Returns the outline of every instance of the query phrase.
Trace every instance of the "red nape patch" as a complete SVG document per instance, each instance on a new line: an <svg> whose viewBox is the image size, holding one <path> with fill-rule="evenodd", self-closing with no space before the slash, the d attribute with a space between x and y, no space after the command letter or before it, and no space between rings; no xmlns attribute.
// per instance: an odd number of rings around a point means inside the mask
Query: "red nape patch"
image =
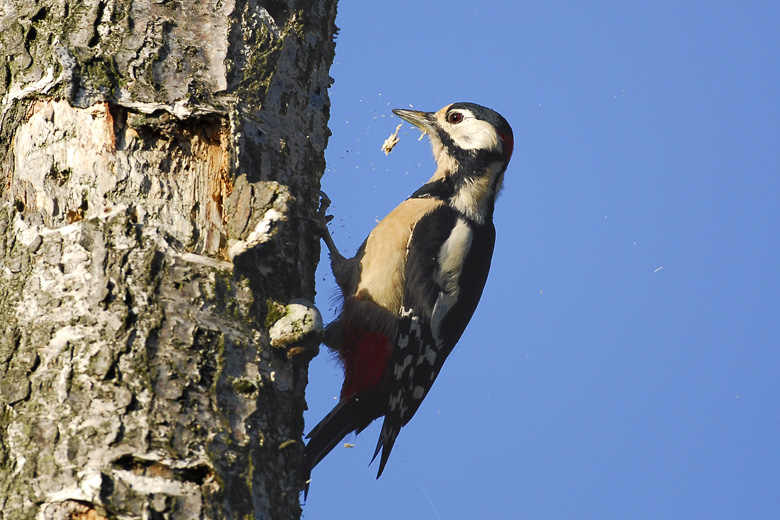
<svg viewBox="0 0 780 520"><path fill-rule="evenodd" d="M358 330L351 334L345 330L344 344L340 352L344 367L345 377L341 392L341 400L348 399L359 393L370 391L378 386L385 372L392 350L389 339L385 334L381 333Z"/></svg>
<svg viewBox="0 0 780 520"><path fill-rule="evenodd" d="M512 137L504 134L501 134L499 137L503 144L503 147L506 159L508 161L510 160L513 153L514 142Z"/></svg>

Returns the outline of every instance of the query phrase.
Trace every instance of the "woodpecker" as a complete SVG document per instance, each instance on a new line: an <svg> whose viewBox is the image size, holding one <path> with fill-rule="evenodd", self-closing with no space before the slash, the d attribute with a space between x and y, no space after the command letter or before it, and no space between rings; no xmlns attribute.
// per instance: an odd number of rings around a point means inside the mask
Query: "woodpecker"
<svg viewBox="0 0 780 520"><path fill-rule="evenodd" d="M429 181L387 215L368 236L354 257L347 259L340 254L324 224L320 231L330 254L332 271L344 299L340 316L326 328L324 344L337 351L345 373L339 403L308 435L305 459L307 473L349 433L363 431L374 419L385 417L372 462L382 451L377 476L381 476L400 429L410 421L429 391L444 362L460 338L478 304L487 279L495 241L493 211L513 149L513 132L507 121L494 110L472 103L461 102L448 105L436 112L397 109L392 112L429 136L437 168Z"/></svg>

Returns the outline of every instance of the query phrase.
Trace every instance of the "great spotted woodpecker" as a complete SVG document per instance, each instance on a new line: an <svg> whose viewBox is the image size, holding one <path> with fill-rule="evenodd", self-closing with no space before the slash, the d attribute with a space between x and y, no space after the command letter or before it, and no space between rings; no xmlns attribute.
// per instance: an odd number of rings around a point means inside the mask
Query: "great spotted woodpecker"
<svg viewBox="0 0 780 520"><path fill-rule="evenodd" d="M324 225L322 237L329 250L333 272L344 298L340 317L326 328L325 344L338 352L345 374L339 403L309 434L305 455L308 472L350 432L359 433L378 417L385 417L373 459L382 450L377 477L381 476L400 429L410 421L430 389L443 364L461 336L478 303L488 275L496 232L492 220L494 207L513 148L513 132L507 121L495 111L472 103L454 103L434 113L397 109L392 112L429 135L437 168L431 179L391 212L371 232L354 257L346 260L339 252Z"/></svg>

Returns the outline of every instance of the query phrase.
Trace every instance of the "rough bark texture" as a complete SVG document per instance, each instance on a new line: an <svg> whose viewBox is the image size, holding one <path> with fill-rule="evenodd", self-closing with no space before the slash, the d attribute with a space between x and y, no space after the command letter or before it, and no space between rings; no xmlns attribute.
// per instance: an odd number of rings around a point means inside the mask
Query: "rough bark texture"
<svg viewBox="0 0 780 520"><path fill-rule="evenodd" d="M0 5L0 293L0 518L246 518L291 519L300 517L302 434L307 361L316 348L286 336L271 341L267 330L285 314L285 305L298 297L312 302L319 245L312 224L327 139L329 69L334 54L335 0L152 2L145 0L1 0ZM308 325L317 333L316 313L304 314Z"/></svg>

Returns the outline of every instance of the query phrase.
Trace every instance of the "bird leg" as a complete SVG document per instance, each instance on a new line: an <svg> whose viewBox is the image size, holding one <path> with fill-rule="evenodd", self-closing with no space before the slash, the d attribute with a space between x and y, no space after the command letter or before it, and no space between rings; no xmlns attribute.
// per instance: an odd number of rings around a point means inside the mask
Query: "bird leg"
<svg viewBox="0 0 780 520"><path fill-rule="evenodd" d="M327 223L331 221L334 217L326 214L331 202L330 198L321 190L316 190L320 197L320 206L318 210L317 231L328 249L332 260L337 259L343 260L343 257L338 250L327 227Z"/></svg>
<svg viewBox="0 0 780 520"><path fill-rule="evenodd" d="M342 289L346 288L353 274L355 262L351 259L347 259L341 254L334 241L328 229L327 224L334 217L331 215L327 215L326 212L331 202L328 196L321 190L317 190L320 197L320 204L315 221L316 229L329 251L331 262L331 268L337 283Z"/></svg>

